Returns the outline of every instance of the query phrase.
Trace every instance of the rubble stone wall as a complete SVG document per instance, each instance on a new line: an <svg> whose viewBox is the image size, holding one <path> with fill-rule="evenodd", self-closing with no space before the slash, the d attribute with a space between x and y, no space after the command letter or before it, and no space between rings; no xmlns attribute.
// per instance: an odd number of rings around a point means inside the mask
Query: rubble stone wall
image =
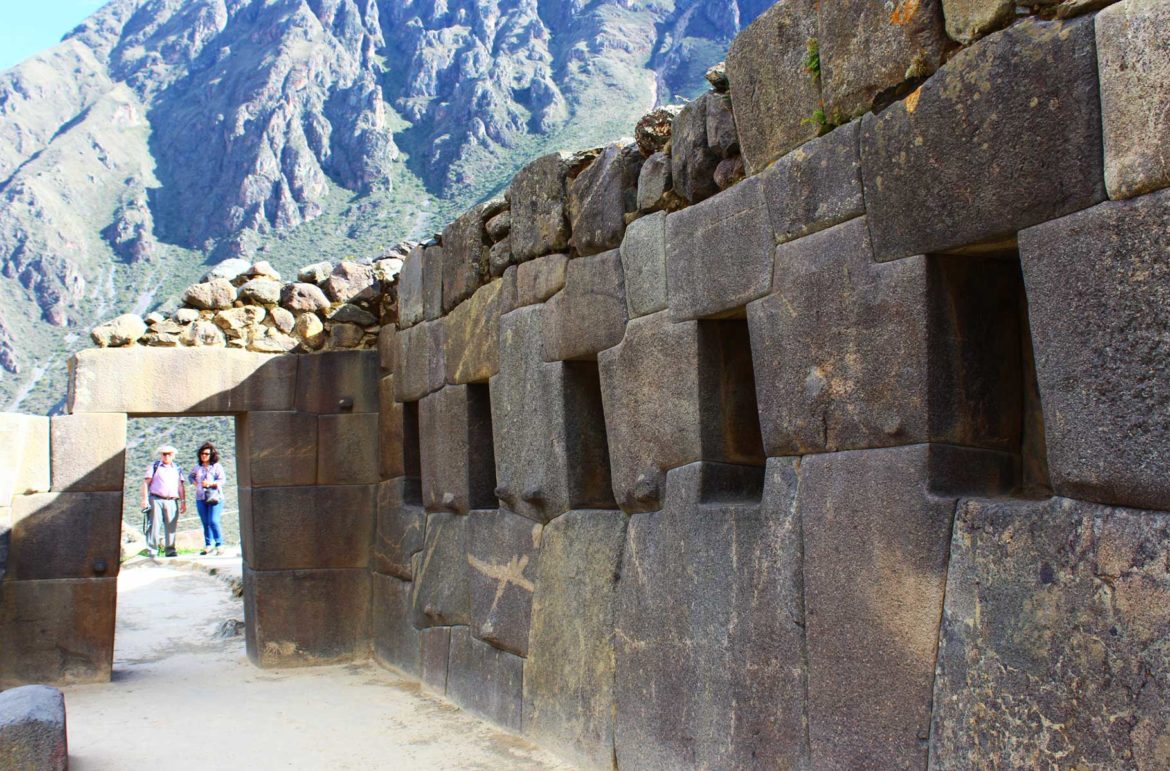
<svg viewBox="0 0 1170 771"><path fill-rule="evenodd" d="M1165 767L1170 764L1170 409L1170 111L1169 5L1163 0L1037 2L1030 15L1011 2L782 1L740 34L707 94L682 109L647 115L631 144L541 157L519 172L502 198L474 207L405 257L399 273L383 281L377 348L283 355L147 344L83 353L75 363L69 422L191 412L238 415L250 656L260 665L332 662L366 655L586 768ZM93 562L80 544L58 559L61 575L24 574L21 506L0 499L0 515L15 519L0 612L51 593L62 631L84 636L83 591L112 596L112 579L66 568ZM33 458L72 446L36 417L3 424ZM217 375L154 397L149 378L198 363ZM32 472L0 468L1 489L35 499L52 484ZM57 500L37 504L64 520L81 510ZM0 634L29 636L6 614Z"/></svg>

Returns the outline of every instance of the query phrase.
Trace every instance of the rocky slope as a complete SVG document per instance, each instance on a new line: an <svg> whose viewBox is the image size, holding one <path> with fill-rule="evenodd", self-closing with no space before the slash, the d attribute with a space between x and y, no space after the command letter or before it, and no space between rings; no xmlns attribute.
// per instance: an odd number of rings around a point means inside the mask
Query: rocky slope
<svg viewBox="0 0 1170 771"><path fill-rule="evenodd" d="M110 307L155 306L202 273L201 262L262 251L280 268L338 251L376 250L398 239L424 233L433 220L493 191L524 162L551 145L578 147L619 137L646 109L701 89L703 68L720 58L734 33L770 4L762 0L182 0L113 0L52 48L0 74L0 297L0 405L29 388L25 375L68 350L72 328L85 327Z"/></svg>

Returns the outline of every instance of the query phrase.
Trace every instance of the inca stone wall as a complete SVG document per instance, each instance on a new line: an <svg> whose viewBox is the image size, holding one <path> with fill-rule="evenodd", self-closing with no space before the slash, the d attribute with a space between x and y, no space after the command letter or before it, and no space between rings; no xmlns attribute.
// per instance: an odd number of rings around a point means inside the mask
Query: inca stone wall
<svg viewBox="0 0 1170 771"><path fill-rule="evenodd" d="M78 356L69 418L6 418L12 444L69 458L69 422L189 412L239 415L249 652L258 665L315 664L372 655L470 710L590 768L907 768L1040 767L1167 768L1170 748L1170 410L1170 164L1170 6L1164 1L1042 3L1026 18L1014 3L785 2L773 6L737 38L709 93L677 112L657 111L638 124L635 143L540 158L519 172L502 198L470 209L430 242L413 247L383 299L378 349L284 355L135 345ZM82 590L113 599L111 576L39 572L21 551L38 549L21 511L53 484L29 463L1 470L15 501L0 634L27 641L9 607L40 607L37 591L77 601ZM94 645L108 641L63 599L41 615ZM164 373L197 365L217 374L154 391ZM83 516L67 499L39 502L47 522ZM105 487L82 488L88 517ZM93 557L80 543L67 549L88 567ZM34 671L31 647L15 673Z"/></svg>

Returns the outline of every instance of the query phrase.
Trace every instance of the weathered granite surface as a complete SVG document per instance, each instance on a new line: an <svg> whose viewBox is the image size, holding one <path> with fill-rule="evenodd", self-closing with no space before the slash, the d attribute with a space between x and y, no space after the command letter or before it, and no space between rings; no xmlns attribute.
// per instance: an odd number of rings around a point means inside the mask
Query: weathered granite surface
<svg viewBox="0 0 1170 771"><path fill-rule="evenodd" d="M1170 694L1165 685L1170 674L1170 582L1165 566L1170 558L1170 514L1108 507L1061 498L1040 501L966 500L959 504L951 550L930 736L930 766L941 770L989 766L1042 767L1161 768L1170 763Z"/></svg>
<svg viewBox="0 0 1170 771"><path fill-rule="evenodd" d="M878 115L867 115L862 122L861 155L866 207L875 254L880 261L969 246L978 242L1010 236L1020 229L1090 206L1104 199L1100 101L1098 97L1092 19L1082 18L1063 22L1024 21L960 51L912 95Z"/></svg>
<svg viewBox="0 0 1170 771"><path fill-rule="evenodd" d="M1021 232L1020 244L1053 487L1058 494L1102 502L1164 510L1170 509L1170 480L1164 472L1170 462L1170 371L1170 269L1163 241L1153 235L1170 230L1170 190L1125 201L1106 204Z"/></svg>

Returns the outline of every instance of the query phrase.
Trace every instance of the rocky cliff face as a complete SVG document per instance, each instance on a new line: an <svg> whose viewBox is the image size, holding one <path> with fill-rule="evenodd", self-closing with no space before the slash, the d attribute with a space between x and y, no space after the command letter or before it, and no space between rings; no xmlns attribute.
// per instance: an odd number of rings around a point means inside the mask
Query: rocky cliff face
<svg viewBox="0 0 1170 771"><path fill-rule="evenodd" d="M167 260L192 261L192 251L215 257L243 254L320 216L340 196L391 196L406 182L401 230L425 231L428 197L462 206L482 195L553 141L580 146L612 139L650 106L701 87L701 70L721 57L730 38L769 4L761 0L266 0L112 0L53 48L0 74L0 272L10 281L2 300L8 319L33 316L58 327L93 321L90 307L116 301L110 263L167 265ZM14 374L25 355L9 344L0 365ZM353 205L353 218L372 207Z"/></svg>

